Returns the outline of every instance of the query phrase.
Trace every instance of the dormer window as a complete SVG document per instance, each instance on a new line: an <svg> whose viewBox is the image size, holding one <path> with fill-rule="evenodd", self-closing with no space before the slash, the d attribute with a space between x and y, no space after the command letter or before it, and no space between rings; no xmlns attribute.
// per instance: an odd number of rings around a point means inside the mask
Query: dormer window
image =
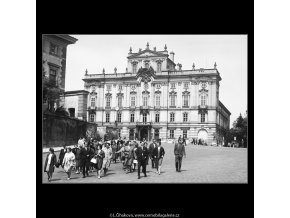
<svg viewBox="0 0 290 218"><path fill-rule="evenodd" d="M137 64L135 63L132 64L133 72L134 73L138 72L137 71Z"/></svg>
<svg viewBox="0 0 290 218"><path fill-rule="evenodd" d="M159 61L157 64L157 73L160 73L161 71L161 63Z"/></svg>

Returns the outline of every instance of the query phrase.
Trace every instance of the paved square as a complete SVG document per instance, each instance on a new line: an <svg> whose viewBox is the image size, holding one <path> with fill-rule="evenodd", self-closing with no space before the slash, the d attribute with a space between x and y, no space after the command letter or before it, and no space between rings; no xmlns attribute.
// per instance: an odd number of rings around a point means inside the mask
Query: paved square
<svg viewBox="0 0 290 218"><path fill-rule="evenodd" d="M127 174L122 170L122 162L112 163L105 177L97 178L96 172L90 173L90 177L82 178L82 174L75 174L75 171L72 171L71 180L67 180L67 175L62 168L56 168L51 182L47 182L47 174L43 172L43 183L247 183L247 149L243 148L212 147L208 146L199 146L190 144L185 147L187 156L183 160L181 170L182 172L179 173L175 171L174 154L174 144L170 143L161 143L165 150L165 154L161 171L161 175L156 174L155 169L151 169L150 160L147 166L147 177L143 177L141 172L141 179L137 179L137 171ZM43 153L43 165L45 160L47 153ZM58 160L59 152L55 152Z"/></svg>

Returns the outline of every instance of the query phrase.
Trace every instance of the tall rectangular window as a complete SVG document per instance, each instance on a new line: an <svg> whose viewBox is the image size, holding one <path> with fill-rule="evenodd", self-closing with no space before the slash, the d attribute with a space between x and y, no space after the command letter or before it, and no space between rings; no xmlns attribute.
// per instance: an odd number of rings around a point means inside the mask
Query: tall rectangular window
<svg viewBox="0 0 290 218"><path fill-rule="evenodd" d="M123 114L119 113L117 115L117 122L121 122L122 115L121 117L121 115Z"/></svg>
<svg viewBox="0 0 290 218"><path fill-rule="evenodd" d="M155 116L155 122L159 123L160 118L160 114L158 113L156 113Z"/></svg>
<svg viewBox="0 0 290 218"><path fill-rule="evenodd" d="M204 106L206 105L206 95L202 94L204 95L201 95L201 105Z"/></svg>
<svg viewBox="0 0 290 218"><path fill-rule="evenodd" d="M94 114L90 114L90 122L94 122L95 119L95 115Z"/></svg>
<svg viewBox="0 0 290 218"><path fill-rule="evenodd" d="M189 95L183 95L183 105L184 107L188 107L189 105Z"/></svg>
<svg viewBox="0 0 290 218"><path fill-rule="evenodd" d="M174 138L174 130L170 130L169 138L170 136L170 138Z"/></svg>
<svg viewBox="0 0 290 218"><path fill-rule="evenodd" d="M174 113L170 113L170 122L174 122L175 118L175 114Z"/></svg>
<svg viewBox="0 0 290 218"><path fill-rule="evenodd" d="M147 121L147 114L143 114L143 123L146 123Z"/></svg>
<svg viewBox="0 0 290 218"><path fill-rule="evenodd" d="M130 122L134 122L134 118L135 116L134 115L136 114L132 113L131 112L130 118Z"/></svg>
<svg viewBox="0 0 290 218"><path fill-rule="evenodd" d="M136 97L135 96L131 96L131 106L134 107L135 107Z"/></svg>
<svg viewBox="0 0 290 218"><path fill-rule="evenodd" d="M188 113L183 113L183 122L187 122L188 120Z"/></svg>
<svg viewBox="0 0 290 218"><path fill-rule="evenodd" d="M110 107L111 105L111 98L110 97L106 97L106 107Z"/></svg>
<svg viewBox="0 0 290 218"><path fill-rule="evenodd" d="M95 107L95 98L93 96L91 99L91 107Z"/></svg>
<svg viewBox="0 0 290 218"><path fill-rule="evenodd" d="M122 96L118 96L118 107L122 107Z"/></svg>
<svg viewBox="0 0 290 218"><path fill-rule="evenodd" d="M149 63L147 61L145 64L145 68L149 69Z"/></svg>
<svg viewBox="0 0 290 218"><path fill-rule="evenodd" d="M175 83L171 83L171 88L174 89L175 87Z"/></svg>
<svg viewBox="0 0 290 218"><path fill-rule="evenodd" d="M110 113L106 113L106 123L109 123L110 121Z"/></svg>
<svg viewBox="0 0 290 218"><path fill-rule="evenodd" d="M148 101L148 96L143 96L143 106L148 106L148 103L147 105Z"/></svg>
<svg viewBox="0 0 290 218"><path fill-rule="evenodd" d="M204 123L205 121L205 113L201 113L201 122Z"/></svg>
<svg viewBox="0 0 290 218"><path fill-rule="evenodd" d="M137 71L137 64L133 64L133 73L136 73Z"/></svg>
<svg viewBox="0 0 290 218"><path fill-rule="evenodd" d="M184 88L187 89L189 84L187 81L185 84L184 82Z"/></svg>
<svg viewBox="0 0 290 218"><path fill-rule="evenodd" d="M107 86L107 91L111 91L111 85L107 85L106 88Z"/></svg>
<svg viewBox="0 0 290 218"><path fill-rule="evenodd" d="M156 100L155 104L158 108L160 105L160 95L156 95L156 99L154 100Z"/></svg>
<svg viewBox="0 0 290 218"><path fill-rule="evenodd" d="M175 106L175 95L170 95L170 106Z"/></svg>
<svg viewBox="0 0 290 218"><path fill-rule="evenodd" d="M122 91L122 85L117 86L119 87L119 91Z"/></svg>
<svg viewBox="0 0 290 218"><path fill-rule="evenodd" d="M187 138L187 130L183 130L183 138Z"/></svg>

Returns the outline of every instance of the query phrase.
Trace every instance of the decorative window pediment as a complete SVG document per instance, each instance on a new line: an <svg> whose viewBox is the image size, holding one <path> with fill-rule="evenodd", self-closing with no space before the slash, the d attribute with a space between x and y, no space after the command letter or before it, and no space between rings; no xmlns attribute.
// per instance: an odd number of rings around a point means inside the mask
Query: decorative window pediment
<svg viewBox="0 0 290 218"><path fill-rule="evenodd" d="M190 92L186 91L184 91L183 90L182 95L190 95Z"/></svg>
<svg viewBox="0 0 290 218"><path fill-rule="evenodd" d="M161 94L161 92L162 91L159 90L155 91L155 94Z"/></svg>
<svg viewBox="0 0 290 218"><path fill-rule="evenodd" d="M137 94L137 92L135 91L131 91L130 94L133 95Z"/></svg>
<svg viewBox="0 0 290 218"><path fill-rule="evenodd" d="M177 92L173 91L169 92L170 95L177 95Z"/></svg>
<svg viewBox="0 0 290 218"><path fill-rule="evenodd" d="M117 97L123 97L125 95L122 93L117 93Z"/></svg>
<svg viewBox="0 0 290 218"><path fill-rule="evenodd" d="M112 97L112 94L110 93L106 93L105 96L108 97Z"/></svg>
<svg viewBox="0 0 290 218"><path fill-rule="evenodd" d="M144 94L148 94L149 96L150 92L146 90L145 90L141 93Z"/></svg>

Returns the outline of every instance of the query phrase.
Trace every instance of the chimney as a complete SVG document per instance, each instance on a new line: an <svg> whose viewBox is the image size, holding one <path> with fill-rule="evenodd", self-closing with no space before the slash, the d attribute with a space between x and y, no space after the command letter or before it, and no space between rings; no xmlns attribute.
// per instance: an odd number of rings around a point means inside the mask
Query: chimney
<svg viewBox="0 0 290 218"><path fill-rule="evenodd" d="M174 52L170 52L170 58L174 63L174 57L175 53Z"/></svg>

